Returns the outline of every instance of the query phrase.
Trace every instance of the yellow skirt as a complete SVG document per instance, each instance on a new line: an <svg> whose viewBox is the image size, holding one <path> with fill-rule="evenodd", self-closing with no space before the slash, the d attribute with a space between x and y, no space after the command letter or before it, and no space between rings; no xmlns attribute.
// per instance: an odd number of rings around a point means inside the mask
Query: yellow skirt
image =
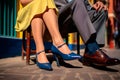
<svg viewBox="0 0 120 80"><path fill-rule="evenodd" d="M18 13L15 27L16 31L22 31L26 30L29 26L32 18L37 14L41 14L45 11L47 7L50 8L54 8L58 13L58 10L55 5L54 0L34 0L27 5L19 10Z"/></svg>

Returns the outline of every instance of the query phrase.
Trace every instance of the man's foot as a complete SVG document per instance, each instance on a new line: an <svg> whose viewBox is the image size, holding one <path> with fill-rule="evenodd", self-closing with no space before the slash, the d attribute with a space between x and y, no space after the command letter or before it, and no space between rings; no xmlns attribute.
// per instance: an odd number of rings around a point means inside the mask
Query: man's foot
<svg viewBox="0 0 120 80"><path fill-rule="evenodd" d="M103 66L109 66L116 65L120 64L120 60L115 58L111 58L101 49L98 50L93 54L84 53L83 60L82 61L83 65L90 65Z"/></svg>

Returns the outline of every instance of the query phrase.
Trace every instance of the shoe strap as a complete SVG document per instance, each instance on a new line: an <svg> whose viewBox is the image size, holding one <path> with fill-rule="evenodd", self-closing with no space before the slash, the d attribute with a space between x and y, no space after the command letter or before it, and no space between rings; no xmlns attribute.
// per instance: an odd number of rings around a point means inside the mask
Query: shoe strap
<svg viewBox="0 0 120 80"><path fill-rule="evenodd" d="M59 48L66 44L67 43L64 43L58 46L56 47Z"/></svg>
<svg viewBox="0 0 120 80"><path fill-rule="evenodd" d="M39 55L41 53L46 51L44 50L38 52L35 54Z"/></svg>

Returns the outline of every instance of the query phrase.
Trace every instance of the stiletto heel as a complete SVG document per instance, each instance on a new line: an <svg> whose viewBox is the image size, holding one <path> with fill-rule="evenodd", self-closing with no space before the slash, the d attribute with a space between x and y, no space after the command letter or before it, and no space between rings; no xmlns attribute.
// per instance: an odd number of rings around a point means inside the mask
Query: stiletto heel
<svg viewBox="0 0 120 80"><path fill-rule="evenodd" d="M46 70L51 71L53 70L50 63L49 62L47 63L42 63L38 62L38 60L37 55L38 55L43 52L46 52L43 50L37 53L36 54L36 63L39 68L42 69Z"/></svg>
<svg viewBox="0 0 120 80"><path fill-rule="evenodd" d="M67 43L63 43L63 44L59 46L56 48L53 44L51 48L53 54L55 54L61 56L64 60L68 60L81 59L83 57L79 55L72 52L69 54L65 54L61 52L57 49L58 47L59 48L66 44Z"/></svg>
<svg viewBox="0 0 120 80"><path fill-rule="evenodd" d="M54 54L54 57L56 61L57 66L60 67L60 65L59 60L56 54Z"/></svg>

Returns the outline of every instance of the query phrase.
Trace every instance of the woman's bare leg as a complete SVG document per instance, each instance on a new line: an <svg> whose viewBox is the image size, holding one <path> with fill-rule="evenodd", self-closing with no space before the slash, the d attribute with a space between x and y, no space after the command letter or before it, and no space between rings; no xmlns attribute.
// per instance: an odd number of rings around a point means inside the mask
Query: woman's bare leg
<svg viewBox="0 0 120 80"><path fill-rule="evenodd" d="M43 35L45 28L45 26L42 19L40 18L33 18L33 21L32 19L31 24L32 32L36 46L36 52L38 52L46 49L44 49L43 39ZM48 62L48 60L46 56L45 52L43 52L38 55L38 60L40 63L44 63Z"/></svg>
<svg viewBox="0 0 120 80"><path fill-rule="evenodd" d="M54 9L48 9L43 15L43 19L51 35L53 42L54 45L57 46L58 46L64 43L63 39L59 31L58 24L58 18L56 14ZM63 46L58 49L63 53L67 54L71 53L71 52L67 45Z"/></svg>

